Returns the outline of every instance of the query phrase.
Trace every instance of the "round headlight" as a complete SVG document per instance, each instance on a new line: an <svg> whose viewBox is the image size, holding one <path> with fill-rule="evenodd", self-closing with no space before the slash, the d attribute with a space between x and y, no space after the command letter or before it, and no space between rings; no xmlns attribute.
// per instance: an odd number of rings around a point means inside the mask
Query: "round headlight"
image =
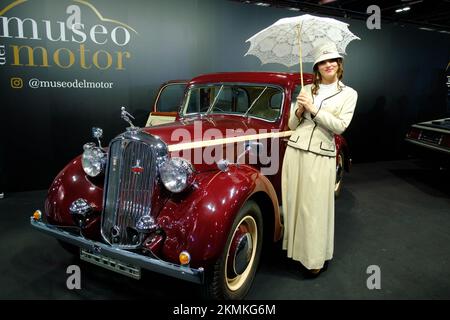
<svg viewBox="0 0 450 320"><path fill-rule="evenodd" d="M182 158L174 157L164 163L160 168L160 174L161 180L166 188L167 189L172 192L177 193L181 192L187 188L191 184L193 180L193 169L192 164L188 161Z"/></svg>
<svg viewBox="0 0 450 320"><path fill-rule="evenodd" d="M84 151L82 155L82 166L86 174L92 177L99 175L103 171L106 161L106 154L101 148L97 147L92 143L88 143L84 145Z"/></svg>

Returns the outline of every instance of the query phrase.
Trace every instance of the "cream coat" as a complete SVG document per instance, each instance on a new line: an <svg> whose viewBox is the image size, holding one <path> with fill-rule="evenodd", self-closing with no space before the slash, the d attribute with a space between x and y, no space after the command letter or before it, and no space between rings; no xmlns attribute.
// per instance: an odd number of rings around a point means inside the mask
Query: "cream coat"
<svg viewBox="0 0 450 320"><path fill-rule="evenodd" d="M336 149L334 135L343 133L350 123L353 116L357 100L357 92L353 89L339 82L340 88L334 93L323 100L314 118L309 112L305 112L300 121L293 110L290 116L288 125L291 130L295 130L288 141L288 145L292 147L322 155L336 157ZM306 86L301 90L305 90L314 103L314 97L312 94L312 84ZM297 105L294 109L296 111Z"/></svg>

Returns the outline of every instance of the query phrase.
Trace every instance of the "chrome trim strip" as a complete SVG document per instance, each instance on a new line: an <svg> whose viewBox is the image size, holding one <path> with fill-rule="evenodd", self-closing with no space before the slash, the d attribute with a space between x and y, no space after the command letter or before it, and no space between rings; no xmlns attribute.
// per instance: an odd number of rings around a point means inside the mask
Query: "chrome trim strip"
<svg viewBox="0 0 450 320"><path fill-rule="evenodd" d="M431 131L438 132L446 134L450 134L450 131L448 130L441 129L433 127L425 126L417 124L412 125L413 128L421 129L423 130L427 130Z"/></svg>
<svg viewBox="0 0 450 320"><path fill-rule="evenodd" d="M438 151L440 151L446 153L450 153L450 149L442 147L440 147L436 146L421 142L407 138L405 138L406 141L417 145L431 149Z"/></svg>
<svg viewBox="0 0 450 320"><path fill-rule="evenodd" d="M182 266L163 261L159 259L146 256L107 245L103 243L90 240L78 235L72 234L55 226L38 221L35 221L32 216L30 219L31 226L42 232L69 243L84 249L89 250L114 259L155 272L167 275L176 278L200 284L204 284L204 268L195 269L186 266Z"/></svg>

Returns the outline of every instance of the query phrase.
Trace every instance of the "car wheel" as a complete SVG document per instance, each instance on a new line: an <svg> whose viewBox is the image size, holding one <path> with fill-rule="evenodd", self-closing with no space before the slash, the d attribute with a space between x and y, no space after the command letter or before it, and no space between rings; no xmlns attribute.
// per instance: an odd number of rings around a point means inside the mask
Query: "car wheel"
<svg viewBox="0 0 450 320"><path fill-rule="evenodd" d="M336 173L335 192L335 197L339 196L341 192L344 174L344 156L342 151L340 151L337 156L336 165Z"/></svg>
<svg viewBox="0 0 450 320"><path fill-rule="evenodd" d="M219 259L207 274L206 283L204 288L207 298L217 299L221 300L226 299L239 300L244 298L249 290L253 281L260 257L262 245L263 225L262 213L256 202L252 201L247 201L235 218L229 233L224 251Z"/></svg>

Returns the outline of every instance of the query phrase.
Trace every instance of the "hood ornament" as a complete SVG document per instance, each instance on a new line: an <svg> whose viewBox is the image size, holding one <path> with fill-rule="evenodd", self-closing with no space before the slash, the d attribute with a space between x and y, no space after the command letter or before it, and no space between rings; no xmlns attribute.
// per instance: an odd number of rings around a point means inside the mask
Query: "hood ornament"
<svg viewBox="0 0 450 320"><path fill-rule="evenodd" d="M131 131L138 129L138 127L134 126L134 125L130 119L130 118L134 120L135 119L128 111L127 112L125 107L121 107L121 118L130 124L130 127L126 129L129 130L133 130Z"/></svg>

